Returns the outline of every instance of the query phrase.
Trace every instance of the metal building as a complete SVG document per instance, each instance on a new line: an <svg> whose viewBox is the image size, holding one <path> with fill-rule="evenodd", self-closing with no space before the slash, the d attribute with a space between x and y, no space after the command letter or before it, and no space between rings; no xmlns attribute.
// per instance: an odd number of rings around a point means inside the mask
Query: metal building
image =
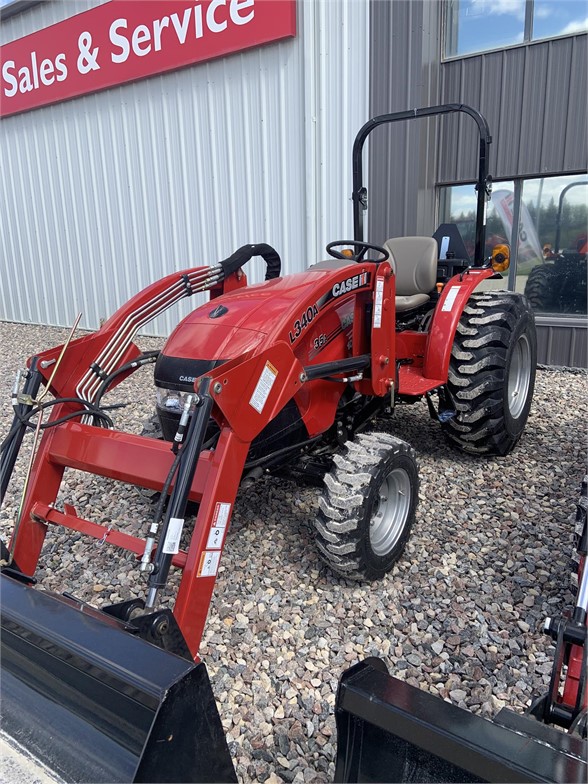
<svg viewBox="0 0 588 784"><path fill-rule="evenodd" d="M522 0L507 4L472 0L414 1L410 2L372 2L370 20L370 115L433 104L466 103L478 109L487 119L493 136L489 161L496 194L510 192L516 209L507 239L514 254L507 287L524 291L533 268L545 264L552 277L542 279L545 297L534 303L538 328L538 361L548 365L587 366L587 340L586 237L588 218L587 52L586 5L574 2ZM421 120L422 127L374 133L370 155L370 235L376 242L387 237L418 233L431 234L441 221L460 217L451 210L451 195L474 201L473 187L464 187L476 177L476 132L469 119L454 116L437 120ZM553 245L557 232L545 224L538 229L533 256L525 259L522 231L537 229L537 213L530 217L525 208L531 204L541 214L558 209L559 198L569 184L575 187L565 193L562 224L564 228L569 199L573 192L577 220L561 238L581 243L581 253L568 253L568 266L541 258L544 246ZM382 161L390 161L390 175L382 177Z"/></svg>
<svg viewBox="0 0 588 784"><path fill-rule="evenodd" d="M588 187L573 188L560 211L561 242L575 243L562 276L545 278L555 264L554 212L558 210L558 194L587 180L588 156L586 130L587 34L580 3L523 0L503 5L470 0L337 0L292 0L296 25L289 35L160 73L137 75L131 80L11 114L0 119L1 194L0 243L0 319L66 325L82 310L83 326L93 328L143 285L177 268L218 261L246 242L269 242L281 252L286 272L298 271L324 255L325 242L351 235L351 149L354 135L367 118L376 114L450 102L467 102L487 116L493 135L490 163L497 203L488 226L511 242L514 263L505 285L524 291L539 274L549 295L536 302L540 363L586 366L586 262L581 240ZM431 234L441 220L454 219L466 226L475 175L475 133L466 119L444 118L379 130L370 138L368 235L375 242L403 234ZM124 10L129 0L45 0L3 0L0 45L21 41L24 52L33 35L55 25L56 35L75 14L90 20L100 5ZM173 2L183 8L216 7L218 21L228 14L229 0ZM232 0L243 19L254 9L260 16L269 0ZM513 207L510 226L497 220L500 197ZM167 334L178 313L152 323L153 334ZM140 55L148 51L144 34L136 40Z"/></svg>
<svg viewBox="0 0 588 784"><path fill-rule="evenodd" d="M351 233L351 177L350 152L355 132L368 115L368 5L352 1L292 3L297 14L295 36L265 45L4 118L0 121L0 157L3 162L0 254L2 270L0 319L68 326L82 310L82 327L94 328L140 288L174 270L219 261L247 242L269 242L281 252L285 272L299 271L323 255L327 240ZM4 44L103 4L94 0L55 0L34 5L1 21L0 43ZM177 321L177 312L152 323L153 334L166 334Z"/></svg>

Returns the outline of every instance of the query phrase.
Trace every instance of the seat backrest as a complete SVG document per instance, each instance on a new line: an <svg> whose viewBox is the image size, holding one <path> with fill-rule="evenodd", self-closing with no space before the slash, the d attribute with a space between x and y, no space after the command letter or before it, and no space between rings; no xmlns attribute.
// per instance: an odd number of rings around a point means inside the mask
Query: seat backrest
<svg viewBox="0 0 588 784"><path fill-rule="evenodd" d="M438 247L436 240L430 237L401 237L389 239L383 245L390 253L390 262L396 276L396 296L412 296L416 294L429 294L435 287L437 275Z"/></svg>

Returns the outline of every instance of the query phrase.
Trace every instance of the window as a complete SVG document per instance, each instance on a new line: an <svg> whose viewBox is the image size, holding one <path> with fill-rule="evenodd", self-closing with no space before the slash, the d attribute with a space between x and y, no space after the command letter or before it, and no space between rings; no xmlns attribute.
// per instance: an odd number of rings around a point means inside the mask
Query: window
<svg viewBox="0 0 588 784"><path fill-rule="evenodd" d="M583 0L543 0L535 0L532 19L533 23L531 36L533 40L553 37L585 31L588 27L588 4Z"/></svg>
<svg viewBox="0 0 588 784"><path fill-rule="evenodd" d="M442 222L455 223L458 227L466 248L472 261L474 256L476 203L477 197L474 185L462 185L443 189L441 214L444 216ZM485 254L489 256L495 244L511 242L511 232L510 227L506 227L496 208L497 200L502 206L503 198L513 193L514 189L513 181L494 183L493 198L487 209L486 245Z"/></svg>
<svg viewBox="0 0 588 784"><path fill-rule="evenodd" d="M579 32L588 29L588 8L585 0L448 0L446 7L445 30L445 57L451 57L489 50L531 41Z"/></svg>
<svg viewBox="0 0 588 784"><path fill-rule="evenodd" d="M579 175L536 179L522 182L522 217L531 231L524 246L520 238L516 273L516 288L525 292L537 312L569 314L587 314L588 206L588 175Z"/></svg>
<svg viewBox="0 0 588 784"><path fill-rule="evenodd" d="M484 288L507 288L525 293L537 313L554 314L587 314L588 222L588 175L568 175L512 181L495 182L487 216L486 241L486 256L490 255L493 245L506 241L511 245L511 268L507 280L484 282ZM461 185L442 189L440 205L441 221L457 224L469 252L472 256L475 229L476 195L473 185ZM519 231L512 232L515 221Z"/></svg>

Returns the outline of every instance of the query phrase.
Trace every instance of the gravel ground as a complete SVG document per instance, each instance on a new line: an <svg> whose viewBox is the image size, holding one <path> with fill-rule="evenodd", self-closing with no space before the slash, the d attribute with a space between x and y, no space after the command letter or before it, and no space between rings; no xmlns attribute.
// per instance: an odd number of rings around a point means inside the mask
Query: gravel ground
<svg viewBox="0 0 588 784"><path fill-rule="evenodd" d="M380 420L377 426L411 442L418 452L421 482L417 521L403 558L386 578L374 585L351 584L330 572L317 557L309 524L317 508L317 491L284 479L266 478L239 495L216 586L201 653L207 665L240 782L332 782L336 741L333 711L338 678L345 668L369 655L382 655L395 676L483 716L492 716L505 705L520 713L548 686L554 646L541 632L544 617L558 613L573 602L569 576L573 537L572 517L586 465L587 384L585 372L539 369L531 415L523 439L511 455L498 459L469 457L449 447L423 404L398 408L392 419ZM143 594L144 584L132 558L54 529L48 534L38 574L44 588L68 590L96 605ZM97 521L118 520L128 532L144 532L154 507L134 487L126 487L71 471L62 490L62 500L74 503L83 515ZM66 330L1 323L0 434L6 434L11 422L10 391L15 372L30 354L64 341ZM151 369L142 369L106 399L132 403L115 417L117 426L137 433L152 411ZM0 517L1 536L9 534L25 467L21 458ZM142 349L157 348L161 340L141 339Z"/></svg>

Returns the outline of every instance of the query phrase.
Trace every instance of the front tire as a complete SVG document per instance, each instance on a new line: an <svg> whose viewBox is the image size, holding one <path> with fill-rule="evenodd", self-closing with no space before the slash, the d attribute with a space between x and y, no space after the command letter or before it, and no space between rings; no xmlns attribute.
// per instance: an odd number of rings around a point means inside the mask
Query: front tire
<svg viewBox="0 0 588 784"><path fill-rule="evenodd" d="M325 476L323 496L319 498L319 513L315 523L315 539L320 556L332 570L351 580L375 580L384 576L399 558L407 542L414 520L418 497L418 470L413 449L405 442L386 433L359 434L356 441L345 443L346 455L335 455L333 469Z"/></svg>
<svg viewBox="0 0 588 784"><path fill-rule="evenodd" d="M447 387L456 409L456 416L441 425L448 439L465 451L473 454L506 455L512 450L520 438L528 417L535 383L537 344L534 315L527 297L514 292L500 291L473 294L468 301L458 325L451 355Z"/></svg>

